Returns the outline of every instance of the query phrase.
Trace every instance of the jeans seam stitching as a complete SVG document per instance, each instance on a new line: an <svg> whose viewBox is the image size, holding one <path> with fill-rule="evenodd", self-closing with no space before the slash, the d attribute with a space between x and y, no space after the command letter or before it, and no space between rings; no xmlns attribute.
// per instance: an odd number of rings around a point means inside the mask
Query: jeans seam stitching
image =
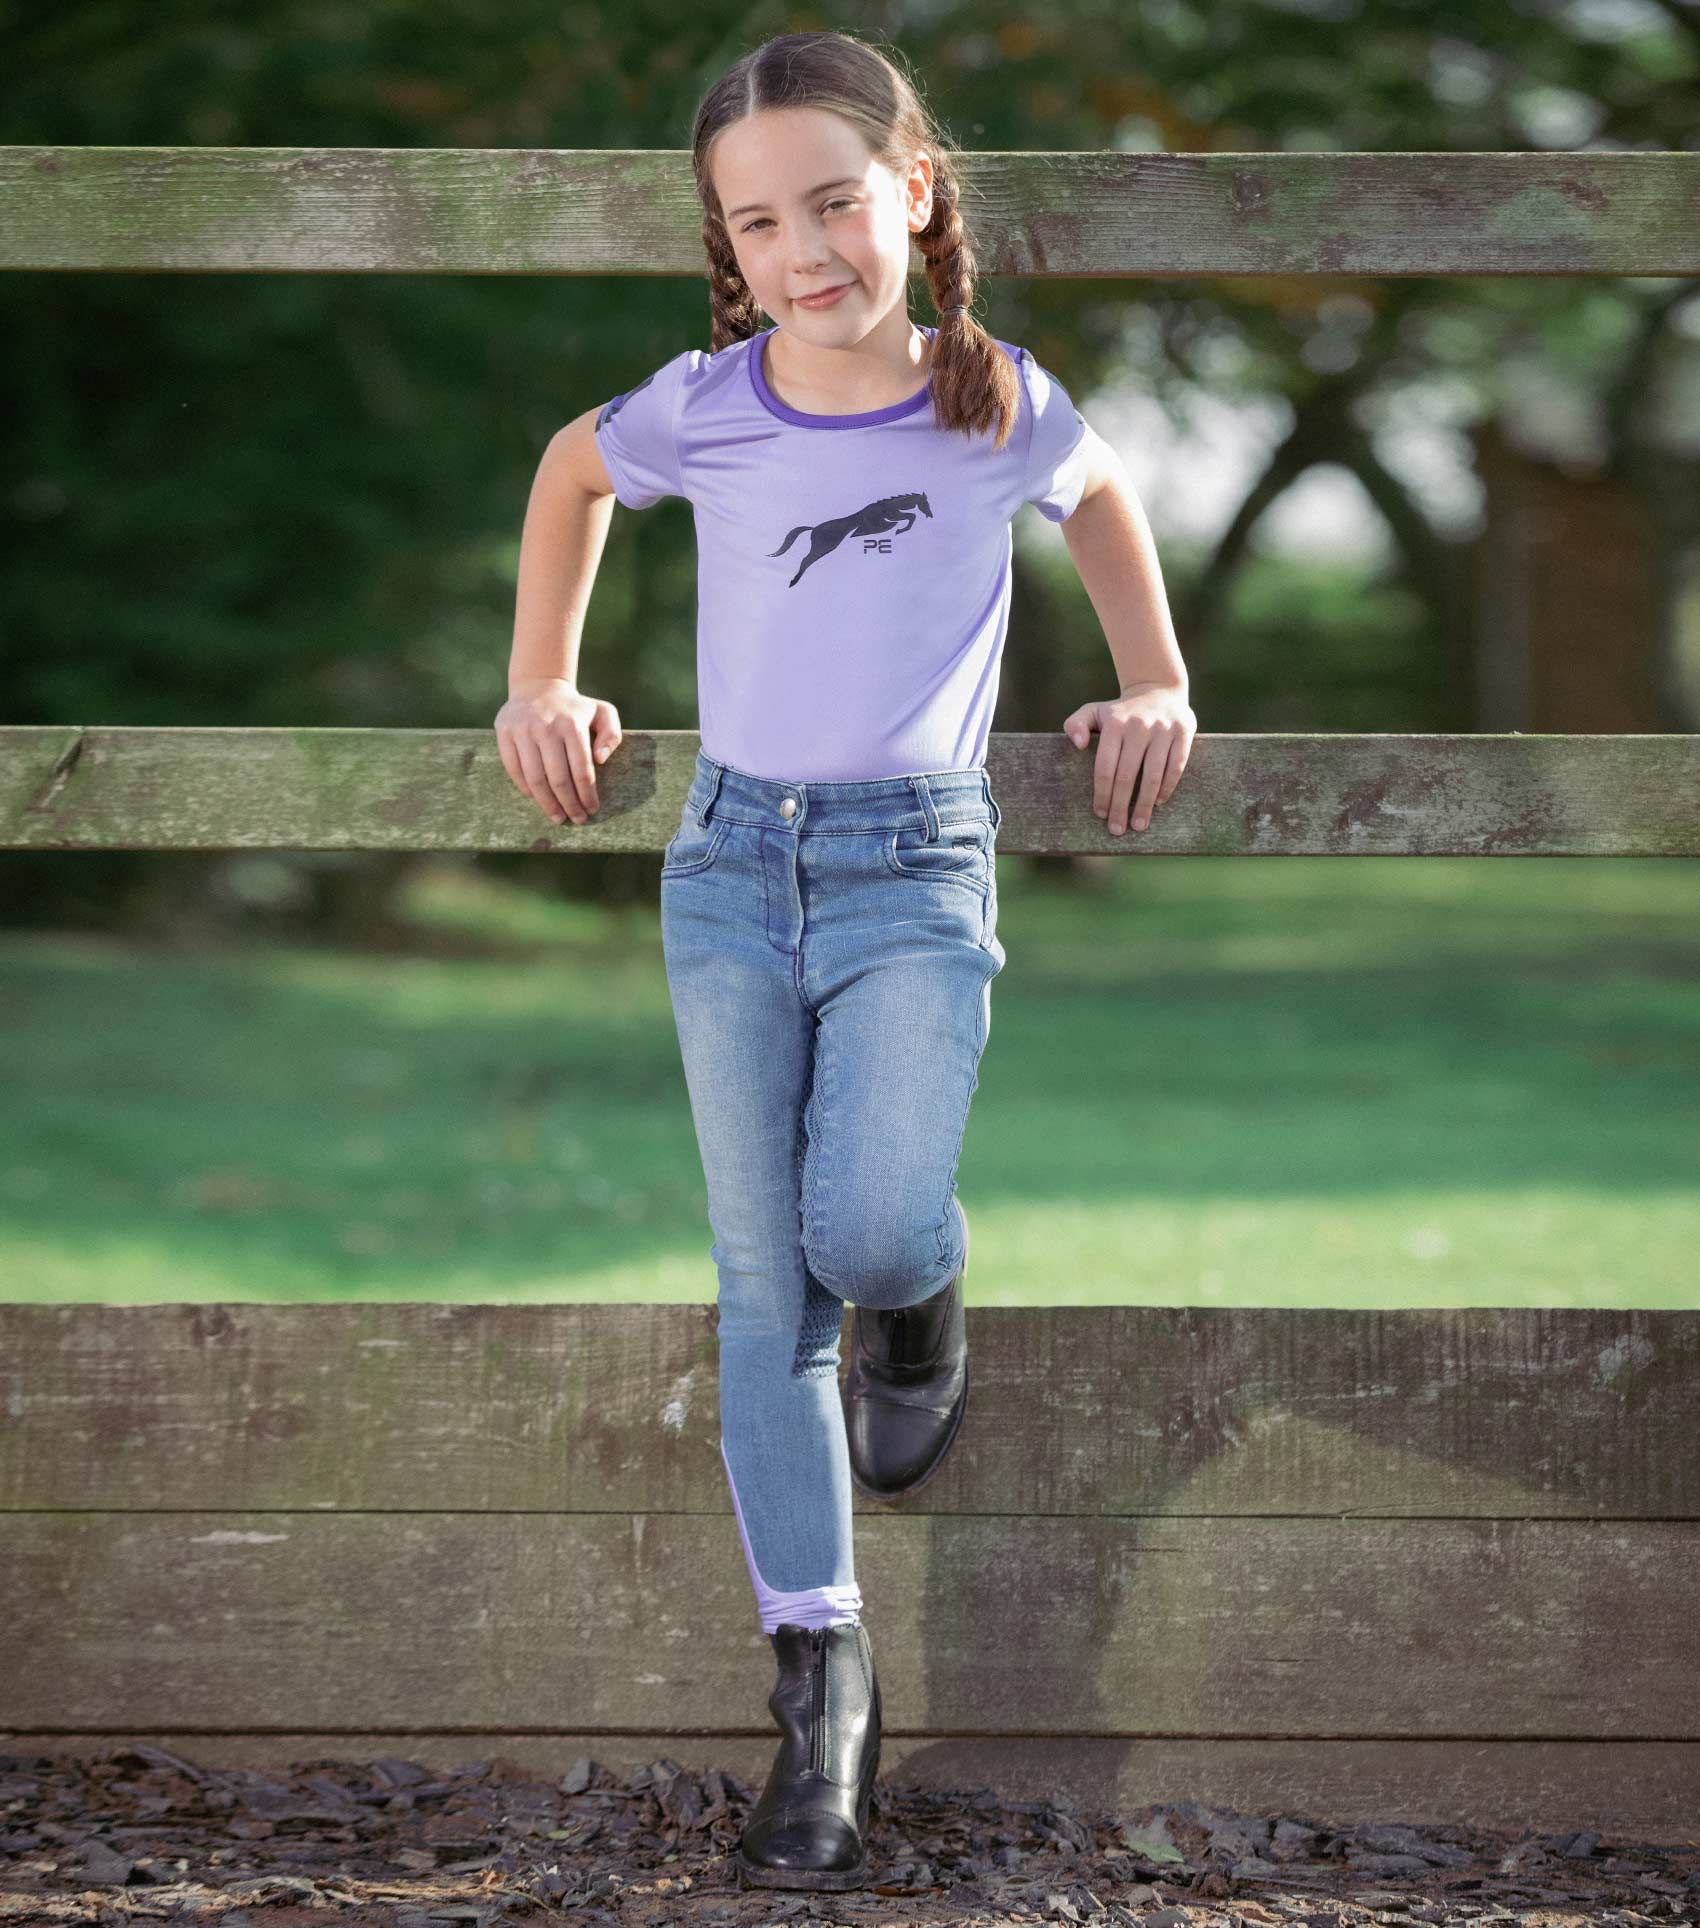
<svg viewBox="0 0 1700 1928"><path fill-rule="evenodd" d="M668 865L664 852L662 875L677 875L688 874L708 867L714 860L729 829L729 824L719 823L716 829L707 852L700 858L683 865ZM672 842L677 842L677 832Z"/></svg>

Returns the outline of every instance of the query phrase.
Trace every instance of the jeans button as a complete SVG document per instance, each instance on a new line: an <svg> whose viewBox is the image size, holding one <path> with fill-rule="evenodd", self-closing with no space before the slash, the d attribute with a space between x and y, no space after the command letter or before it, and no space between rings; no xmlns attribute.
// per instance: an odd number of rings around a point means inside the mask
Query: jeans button
<svg viewBox="0 0 1700 1928"><path fill-rule="evenodd" d="M782 817L788 819L794 817L798 807L795 799L786 796L779 805L779 810Z"/></svg>

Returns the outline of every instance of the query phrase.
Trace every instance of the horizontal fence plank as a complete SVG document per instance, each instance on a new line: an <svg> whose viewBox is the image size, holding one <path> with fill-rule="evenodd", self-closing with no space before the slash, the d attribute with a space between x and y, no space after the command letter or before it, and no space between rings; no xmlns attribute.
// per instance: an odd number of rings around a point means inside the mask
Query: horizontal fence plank
<svg viewBox="0 0 1700 1928"><path fill-rule="evenodd" d="M1199 733L1182 784L1144 832L1116 835L1091 810L1096 749L1078 750L1060 732L992 734L985 765L1004 818L996 847L1005 854L1700 856L1700 734L1506 734ZM700 742L697 731L629 731L597 777L600 811L585 824L554 824L507 777L493 729L0 726L0 847L45 850L145 849L426 850L560 854L660 851L676 829Z"/></svg>
<svg viewBox="0 0 1700 1928"><path fill-rule="evenodd" d="M895 1790L989 1788L1003 1801L1053 1801L1133 1816L1150 1804L1193 1801L1332 1827L1397 1817L1409 1825L1449 1826L1467 1815L1471 1828L1554 1833L1590 1828L1616 1843L1686 1846L1694 1841L1694 1787L1700 1784L1700 1743L1222 1739L1160 1737L1120 1740L894 1735L888 1705L879 1773ZM775 1751L775 1733L556 1732L531 1725L522 1730L302 1730L266 1733L108 1727L75 1732L0 1729L0 1751L64 1758L145 1740L205 1769L282 1768L309 1761L371 1762L398 1755L434 1771L494 1758L557 1779L581 1756L619 1772L663 1759L699 1773L713 1766L759 1789ZM1261 1876L1259 1888L1279 1888L1279 1877Z"/></svg>
<svg viewBox="0 0 1700 1928"><path fill-rule="evenodd" d="M970 1307L974 1397L951 1456L902 1510L921 1515L1661 1520L1700 1518L1700 1311L1569 1308ZM224 1511L586 1513L713 1515L723 1535L733 1522L721 1459L715 1308L709 1305L238 1304L0 1306L0 1511L182 1509ZM859 1516L880 1518L888 1509L857 1500Z"/></svg>
<svg viewBox="0 0 1700 1928"><path fill-rule="evenodd" d="M1700 1741L1700 1537L1690 1522L955 1516L860 1520L855 1564L894 1729L927 1733L1643 1740ZM405 1728L410 1726L707 1731L757 1724L773 1666L732 1521L689 1514L488 1514L423 1510L403 1513L29 1513L0 1517L0 1592L9 1658L4 1717L16 1727Z"/></svg>
<svg viewBox="0 0 1700 1928"><path fill-rule="evenodd" d="M1700 273L1700 152L1174 152L983 150L962 155L958 167L983 276L1687 274ZM129 271L704 275L700 212L686 149L425 149L17 144L0 148L0 268Z"/></svg>

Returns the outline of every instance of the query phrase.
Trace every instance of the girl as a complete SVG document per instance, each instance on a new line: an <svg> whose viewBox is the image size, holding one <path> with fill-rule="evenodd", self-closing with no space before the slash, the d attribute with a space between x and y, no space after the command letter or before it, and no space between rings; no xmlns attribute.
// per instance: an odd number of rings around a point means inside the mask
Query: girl
<svg viewBox="0 0 1700 1928"><path fill-rule="evenodd" d="M843 1890L866 1880L865 1834L879 1757L881 1701L852 1558L852 1490L890 1500L931 1478L960 1428L968 1387L962 1291L970 1236L954 1180L1000 968L994 845L1001 814L983 765L1010 602L1011 516L1026 501L1059 523L1103 492L1076 553L1099 611L1138 604L1142 641L1113 642L1123 695L1078 709L1063 726L1079 749L1100 731L1094 806L1120 833L1142 767L1137 828L1177 785L1195 727L1150 548L1114 458L1026 350L991 338L969 319L974 268L947 151L911 86L884 54L840 31L780 35L740 59L698 106L692 146L709 272L713 350L688 349L555 436L539 470L523 534L510 698L495 721L505 769L556 822L597 810L595 771L621 740L614 706L577 690L578 633L614 499L637 509L674 494L694 503L699 559L698 691L701 752L661 873L662 945L715 1236L722 1458L758 1610L779 1667L769 1705L784 1737L738 1846L745 1878L769 1886ZM913 326L906 303L911 244L922 252L939 325ZM854 1307L849 1380L837 1381L844 1304Z"/></svg>

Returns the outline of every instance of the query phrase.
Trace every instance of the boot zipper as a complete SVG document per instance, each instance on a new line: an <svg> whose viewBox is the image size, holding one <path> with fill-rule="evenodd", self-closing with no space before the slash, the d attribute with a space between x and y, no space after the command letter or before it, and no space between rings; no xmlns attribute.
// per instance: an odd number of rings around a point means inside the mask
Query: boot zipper
<svg viewBox="0 0 1700 1928"><path fill-rule="evenodd" d="M815 1630L811 1636L814 1643L814 1713L811 1725L811 1769L824 1770L825 1660L825 1636L823 1631Z"/></svg>

